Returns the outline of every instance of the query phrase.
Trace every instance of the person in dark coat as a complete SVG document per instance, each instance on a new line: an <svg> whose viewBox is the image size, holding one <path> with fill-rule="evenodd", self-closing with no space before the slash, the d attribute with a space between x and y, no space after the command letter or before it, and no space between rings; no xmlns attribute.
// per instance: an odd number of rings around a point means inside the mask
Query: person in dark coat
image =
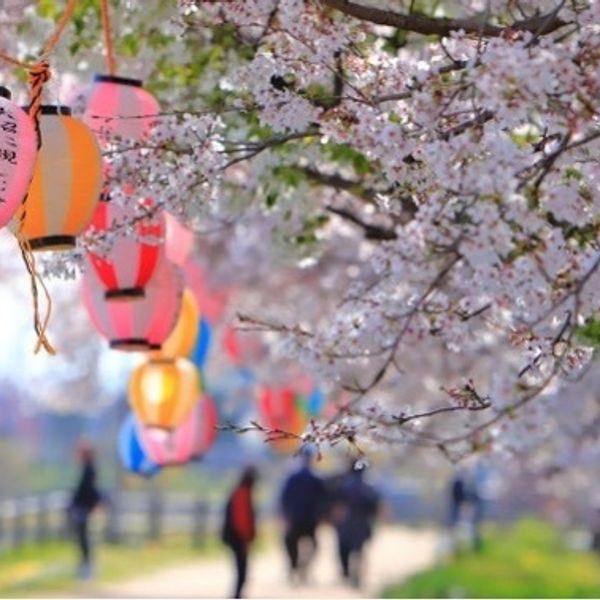
<svg viewBox="0 0 600 600"><path fill-rule="evenodd" d="M226 503L222 534L222 540L232 551L234 558L237 577L232 598L242 598L247 575L249 548L256 535L256 521L252 493L257 477L257 470L253 467L247 467L243 472L241 477L228 499Z"/></svg>
<svg viewBox="0 0 600 600"><path fill-rule="evenodd" d="M88 443L83 441L78 448L78 460L81 465L81 472L78 484L71 498L69 506L69 515L70 523L75 535L80 555L78 574L80 578L86 579L92 576L92 552L89 531L89 517L102 499L96 483L96 472L93 447Z"/></svg>
<svg viewBox="0 0 600 600"><path fill-rule="evenodd" d="M372 536L374 522L378 511L380 500L379 495L373 487L364 481L364 468L357 469L353 464L347 474L340 479L335 495L332 519L337 534L338 544L338 553L343 577L350 580L357 588L360 584L362 565L362 554L364 545Z"/></svg>
<svg viewBox="0 0 600 600"><path fill-rule="evenodd" d="M290 475L284 483L280 500L280 508L284 523L284 542L289 562L291 578L297 576L305 580L307 568L313 557L317 547L316 532L324 506L325 487L322 479L313 473L312 468L313 452L307 447L302 449L300 457L302 462L301 467ZM300 551L303 542L307 550L300 555Z"/></svg>

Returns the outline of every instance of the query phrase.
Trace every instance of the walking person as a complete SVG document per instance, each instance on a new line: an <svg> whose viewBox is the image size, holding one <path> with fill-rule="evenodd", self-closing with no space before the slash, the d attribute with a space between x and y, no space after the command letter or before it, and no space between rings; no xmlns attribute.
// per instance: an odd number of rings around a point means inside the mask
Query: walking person
<svg viewBox="0 0 600 600"><path fill-rule="evenodd" d="M341 478L335 494L332 519L337 534L338 544L338 553L343 577L351 582L352 586L359 587L361 582L363 562L363 549L366 543L372 537L374 523L380 503L379 495L373 486L364 481L364 468L358 469L352 464L349 471Z"/></svg>
<svg viewBox="0 0 600 600"><path fill-rule="evenodd" d="M247 578L248 560L250 546L256 535L256 524L253 500L253 490L257 477L257 470L253 467L247 467L242 473L240 480L231 493L226 504L222 535L223 542L231 549L234 558L236 573L236 581L232 598L243 598L243 589Z"/></svg>
<svg viewBox="0 0 600 600"><path fill-rule="evenodd" d="M76 453L81 467L81 471L78 483L73 494L69 505L68 514L71 527L74 532L80 556L78 571L78 577L82 579L88 579L93 575L92 551L89 528L90 515L101 501L102 497L97 487L96 478L96 471L93 447L87 442L81 442Z"/></svg>
<svg viewBox="0 0 600 600"><path fill-rule="evenodd" d="M323 481L312 471L313 451L308 447L304 447L300 454L301 466L288 477L283 486L280 501L280 508L284 523L284 543L289 563L291 580L306 581L308 567L314 556L317 547L316 532L324 507L325 487Z"/></svg>

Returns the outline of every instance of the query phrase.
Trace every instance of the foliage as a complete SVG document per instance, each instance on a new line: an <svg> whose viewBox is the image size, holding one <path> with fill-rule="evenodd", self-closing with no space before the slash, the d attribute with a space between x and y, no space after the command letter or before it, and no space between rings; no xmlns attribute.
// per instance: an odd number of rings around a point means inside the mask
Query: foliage
<svg viewBox="0 0 600 600"><path fill-rule="evenodd" d="M497 526L486 528L482 550L476 553L461 554L434 568L414 576L404 583L386 590L383 596L389 598L590 598L597 597L600 584L600 558L595 554L567 549L560 535L554 528L545 522L526 520L509 527Z"/></svg>

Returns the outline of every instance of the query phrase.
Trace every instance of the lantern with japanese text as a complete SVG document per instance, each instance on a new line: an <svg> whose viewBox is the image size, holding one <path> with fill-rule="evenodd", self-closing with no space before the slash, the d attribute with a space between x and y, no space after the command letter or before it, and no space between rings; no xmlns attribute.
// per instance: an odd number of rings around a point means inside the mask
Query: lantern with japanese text
<svg viewBox="0 0 600 600"><path fill-rule="evenodd" d="M216 436L217 416L216 409L211 397L205 396L200 398L183 423L171 431L148 427L142 429L140 434L142 443L148 455L153 461L162 466L171 465L179 465L198 458L205 454L214 442Z"/></svg>
<svg viewBox="0 0 600 600"><path fill-rule="evenodd" d="M196 367L189 361L182 358L176 359L155 359L146 361L135 369L131 376L129 384L129 401L139 423L147 427L155 427L169 430L173 429L182 423L190 413L198 399L200 391L200 379Z"/></svg>
<svg viewBox="0 0 600 600"><path fill-rule="evenodd" d="M149 458L140 441L140 432L133 413L129 413L122 424L118 436L118 452L122 467L133 473L148 477L151 477L160 471L160 466L158 465Z"/></svg>
<svg viewBox="0 0 600 600"><path fill-rule="evenodd" d="M84 119L87 124L101 139L116 137L139 142L147 136L153 125L160 109L158 102L153 95L143 88L140 80L112 75L97 74L95 78L87 98Z"/></svg>
<svg viewBox="0 0 600 600"><path fill-rule="evenodd" d="M25 198L33 174L37 153L37 135L31 118L18 106L11 101L11 94L7 88L0 86L0 227L4 227L10 220Z"/></svg>
<svg viewBox="0 0 600 600"><path fill-rule="evenodd" d="M135 351L157 349L173 330L180 310L183 291L183 279L178 269L162 257L152 279L147 286L144 297L132 302L106 301L104 290L94 270L88 270L83 279L82 290L84 304L94 326L102 336L108 340L111 348L128 351Z"/></svg>
<svg viewBox="0 0 600 600"><path fill-rule="evenodd" d="M152 213L152 202L144 201L124 207L109 201L101 201L97 207L88 230L91 236L104 236L108 233L113 235L112 243L105 254L89 251L88 258L90 266L94 269L105 288L105 297L110 300L130 300L144 296L144 289L155 270L161 249L160 243L164 230L163 216ZM133 226L134 234L129 231Z"/></svg>
<svg viewBox="0 0 600 600"><path fill-rule="evenodd" d="M82 122L71 117L69 108L62 106L42 106L39 120L41 145L37 158L32 181L28 190L27 200L22 209L16 213L20 221L20 231L34 250L62 250L74 247L76 238L89 224L99 199L102 181L102 158L98 144L92 131Z"/></svg>

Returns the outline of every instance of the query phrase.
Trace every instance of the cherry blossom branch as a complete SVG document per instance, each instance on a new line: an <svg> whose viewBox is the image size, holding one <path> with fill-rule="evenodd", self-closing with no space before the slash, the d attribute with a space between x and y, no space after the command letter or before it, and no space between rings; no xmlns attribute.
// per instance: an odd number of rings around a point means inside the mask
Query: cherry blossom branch
<svg viewBox="0 0 600 600"><path fill-rule="evenodd" d="M510 31L528 31L538 36L551 33L569 24L559 18L556 10L515 21L512 25L505 27L493 25L485 20L485 15L463 18L431 17L417 13L401 14L390 10L382 9L345 0L319 0L322 5L332 8L360 20L380 25L385 25L424 35L432 35L447 36L453 32L462 30L467 34L486 37L499 37Z"/></svg>

